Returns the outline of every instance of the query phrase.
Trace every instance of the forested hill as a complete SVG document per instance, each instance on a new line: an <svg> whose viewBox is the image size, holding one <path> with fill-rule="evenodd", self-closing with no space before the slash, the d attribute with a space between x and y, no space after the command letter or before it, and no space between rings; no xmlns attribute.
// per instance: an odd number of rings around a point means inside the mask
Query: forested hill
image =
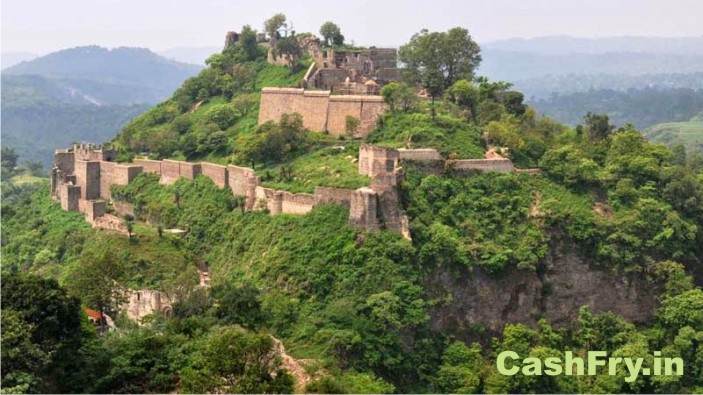
<svg viewBox="0 0 703 395"><path fill-rule="evenodd" d="M309 65L297 37L287 33L284 14L267 20L265 36L293 60L289 67L267 64L267 51L250 27L243 28L236 42L208 59L208 67L182 84L171 97L131 121L111 142L121 161L141 155L253 167L263 186L291 192L312 192L316 186L354 189L370 185L370 178L359 174L358 151L362 143L391 148L435 148L447 159L482 158L488 150L509 157L518 168L540 168L540 172L482 172L462 174L441 167L403 162L404 177L394 195L409 220L410 239L388 229L366 231L349 225L349 209L342 204L321 204L305 215L271 215L266 211L246 211L242 200L204 176L163 185L155 174L141 174L128 185L112 187L113 205L134 209L124 218L127 235L91 229L79 213L64 211L49 198L48 185L26 185L4 176L15 174L14 164L3 161L2 248L3 386L17 392L171 393L270 393L295 391L313 393L691 393L703 391L703 158L649 142L631 125L614 125L606 114L590 114L574 128L538 114L511 85L475 76L480 50L464 27L442 32L421 31L399 50L407 80L384 85L381 92L388 107L369 136L355 139L353 119L340 137L305 128L296 114L257 126L260 90L267 86L297 86ZM651 369L653 352L681 358L687 370L680 376L641 376L629 381L625 370L588 376L505 376L496 369L496 356L506 349L534 357L562 356L565 349L585 357L587 350L603 350L614 356L645 357L643 365ZM138 325L124 317L125 290L160 290L174 299L171 314L155 313ZM116 329L98 336L80 307L102 311L115 318ZM325 24L323 39L341 51L346 38L335 24ZM210 286L198 286L198 270L209 273ZM420 89L433 96L430 101L417 95Z"/></svg>
<svg viewBox="0 0 703 395"><path fill-rule="evenodd" d="M99 104L116 104L155 103L167 97L187 78L195 74L200 70L200 66L176 62L162 57L144 48L130 48L124 47L109 49L97 46L87 46L61 50L32 60L19 63L2 71L3 75L36 75L54 80L58 80L87 96L91 97ZM117 92L109 87L121 86L122 92Z"/></svg>
<svg viewBox="0 0 703 395"><path fill-rule="evenodd" d="M111 50L95 46L65 49L2 70L2 86L3 146L15 149L22 162L40 162L46 169L51 164L53 150L75 142L86 141L103 141L112 137L126 122L152 105L167 98L185 79L197 73L201 67L172 61L161 57L146 49L136 48L119 48Z"/></svg>

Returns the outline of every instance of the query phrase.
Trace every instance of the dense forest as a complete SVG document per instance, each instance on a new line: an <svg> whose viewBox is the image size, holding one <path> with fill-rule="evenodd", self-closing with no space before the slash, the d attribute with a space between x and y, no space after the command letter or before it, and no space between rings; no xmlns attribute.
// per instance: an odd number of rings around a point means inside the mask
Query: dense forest
<svg viewBox="0 0 703 395"><path fill-rule="evenodd" d="M417 33L399 51L405 81L388 84L380 91L389 107L365 142L388 147L433 147L449 158L481 158L488 147L499 147L520 167L540 167L542 174L484 173L468 176L407 166L399 194L410 221L412 241L388 230L368 232L349 227L346 207L325 204L302 216L244 212L241 200L203 176L162 186L156 176L141 173L131 184L112 188L113 199L134 205L134 217L128 217L129 237L91 229L78 212L66 212L50 199L47 182L17 182L17 164L2 157L2 386L8 392L166 393L171 392L277 393L281 392L342 393L444 392L455 393L703 392L703 157L647 141L632 124L614 125L608 115L589 113L572 127L540 115L507 83L475 77L481 51L465 28ZM310 61L302 52L280 13L264 23L267 37L277 37L275 50L297 59L290 67L270 65L253 29L244 26L237 43L208 58L208 67L177 89L172 97L132 120L111 142L123 161L145 153L151 157L203 160L252 166L267 186L298 192L321 186L359 187L369 182L357 174L355 159L360 142L349 135L336 137L303 129L300 117L294 114L257 126L259 91L263 86L296 86ZM615 373L580 376L504 376L497 372L495 358L504 349L539 358L599 349L617 357L648 356L643 364L651 367L653 351L683 359L686 370L682 376L641 376L632 382L621 365ZM558 283L548 283L550 267L568 265L557 243L581 259L583 272L596 272L619 283L640 284L654 302L653 306L635 305L621 315L599 307L608 289L580 288L596 296L563 312L549 311L550 299L564 293ZM468 313L445 316L446 308L462 309L461 291L480 278L507 293L511 278L541 277L540 306L517 306L520 294L501 296L476 310L496 310L503 296L512 307L531 309L522 320L481 321ZM155 314L141 326L131 321L119 309L127 289L157 289L175 297L172 315ZM115 319L116 329L104 332L88 322L85 307L105 312ZM324 42L344 49L342 33L327 25ZM211 288L198 287L197 267L210 268ZM284 344L287 355L305 367L301 373L288 370L279 345ZM432 280L437 277L457 280L457 293ZM183 236L164 231L173 228L188 230ZM423 88L429 98L417 97L416 89ZM575 287L589 286L574 279Z"/></svg>

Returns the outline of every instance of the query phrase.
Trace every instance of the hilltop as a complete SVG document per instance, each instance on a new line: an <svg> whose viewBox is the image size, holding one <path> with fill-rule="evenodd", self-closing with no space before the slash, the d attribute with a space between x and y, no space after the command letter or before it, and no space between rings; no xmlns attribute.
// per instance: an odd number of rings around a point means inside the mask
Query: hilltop
<svg viewBox="0 0 703 395"><path fill-rule="evenodd" d="M43 366L27 365L21 352L11 362L25 376L2 376L6 385L39 391L146 392L255 392L380 393L403 392L696 392L703 386L697 365L703 324L703 231L703 161L649 142L631 125L613 125L607 115L589 114L574 128L539 115L510 84L476 77L481 51L465 28L418 33L399 49L349 47L338 25L324 23L321 36L289 32L284 14L265 21L266 32L258 34L249 27L227 34L225 50L208 57L206 69L183 83L172 96L134 119L103 147L77 146L57 152L51 186L27 187L10 184L12 194L3 198L3 318L17 340L23 331L48 338L40 345L31 338L18 344L46 357ZM616 355L651 354L655 349L683 359L692 370L666 380L644 375L632 384L621 371L614 376L503 376L495 369L495 357L503 350L547 357L570 349L581 355L592 348ZM34 310L46 305L71 324L73 337L34 329ZM103 312L115 318L117 328L100 336L80 325L79 300L104 332Z"/></svg>
<svg viewBox="0 0 703 395"><path fill-rule="evenodd" d="M101 141L113 136L132 118L168 96L187 78L197 73L201 67L167 60L145 49L137 48L126 48L108 49L95 46L73 48L59 51L3 69L2 82L3 146L15 148L22 162L39 162L46 168L50 167L53 150L73 142L88 141Z"/></svg>

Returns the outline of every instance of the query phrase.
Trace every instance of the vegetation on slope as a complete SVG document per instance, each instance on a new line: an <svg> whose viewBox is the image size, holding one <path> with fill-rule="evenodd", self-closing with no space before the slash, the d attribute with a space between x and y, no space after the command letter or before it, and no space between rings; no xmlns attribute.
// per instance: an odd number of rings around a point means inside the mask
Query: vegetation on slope
<svg viewBox="0 0 703 395"><path fill-rule="evenodd" d="M647 128L644 132L645 136L650 140L658 143L665 144L670 147L683 146L688 154L695 154L696 152L703 156L703 112L687 121L683 122L669 122L657 124Z"/></svg>
<svg viewBox="0 0 703 395"><path fill-rule="evenodd" d="M2 269L12 286L3 281L3 351L28 350L20 354L3 355L3 385L22 391L161 392L288 392L294 384L272 353L271 335L281 340L293 356L305 359L314 380L305 388L311 392L699 392L702 388L703 292L685 272L701 266L703 239L703 167L662 146L650 143L629 126L615 128L606 116L590 114L574 129L536 115L507 84L472 79L470 64L459 74L437 78L436 54L427 48L426 33L413 37L411 81L430 91L432 101L419 101L400 83L382 92L392 107L369 138L372 143L394 146L434 147L451 157L479 157L488 145L500 146L520 166L541 166L544 175L532 176L518 174L434 175L409 167L401 188L403 205L411 220L412 242L390 231L366 232L348 226L348 210L336 205L319 206L303 217L242 211L242 201L203 176L163 186L154 175L143 174L126 186L113 188L114 198L134 204L136 219L132 238L89 230L78 215L64 212L50 201L46 187L9 189L3 200ZM237 80L292 83L299 70L267 66L249 31L238 45L210 59L211 67L184 85L172 98L133 122L114 142L125 158L143 150L156 157L202 158L254 165L269 185L305 191L321 182L350 187L367 180L356 178L352 160L359 142L308 135L295 115L256 128L256 88L238 90ZM466 344L431 326L430 313L439 302L426 287L428 273L438 269L450 274L463 266L498 274L517 269L537 271L555 233L562 234L597 265L614 273L635 272L665 286L653 320L640 328L611 313L594 314L585 306L571 326L554 327L544 319L535 327L513 322L479 344ZM657 350L682 358L687 369L683 376L643 376L627 382L625 370L585 377L500 375L494 366L498 352L509 349L526 356L552 356L569 349L583 356L587 350L603 350L618 356L646 356ZM119 331L96 338L88 328L78 329L78 302L113 314L119 310L112 297L124 286L162 289L178 296L171 318L158 315L140 328L118 318ZM73 340L42 331L56 319L36 317L24 302L51 299L67 312ZM211 291L194 287L196 264L208 264L212 274ZM469 33L430 35L451 48L451 36L463 43ZM251 79L236 79L229 73L243 64L255 72ZM71 347L79 352L55 358L44 347ZM188 230L182 239L166 236L161 230L170 226ZM69 364L78 374L62 379L61 364ZM61 285L17 272L28 272L59 279ZM235 102L248 100L253 106L244 114ZM47 353L38 365L30 356ZM473 62L475 53L458 61Z"/></svg>

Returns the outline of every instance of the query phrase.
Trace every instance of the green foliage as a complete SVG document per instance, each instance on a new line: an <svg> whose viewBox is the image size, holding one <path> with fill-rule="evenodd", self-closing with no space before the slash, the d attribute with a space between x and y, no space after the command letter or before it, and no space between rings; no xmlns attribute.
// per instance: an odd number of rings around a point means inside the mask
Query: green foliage
<svg viewBox="0 0 703 395"><path fill-rule="evenodd" d="M479 45L472 38L466 29L457 27L444 32L431 32L423 30L413 36L410 41L399 48L399 58L406 66L406 76L410 81L422 84L427 90L428 94L433 97L440 97L444 90L460 79L471 80L474 72L481 60Z"/></svg>
<svg viewBox="0 0 703 395"><path fill-rule="evenodd" d="M370 134L367 139L371 143L385 146L396 147L408 146L413 147L434 147L447 156L463 158L478 158L483 156L483 149L480 142L480 132L476 127L455 116L440 114L433 119L430 115L423 113L400 113L397 112L383 115L380 127Z"/></svg>
<svg viewBox="0 0 703 395"><path fill-rule="evenodd" d="M86 349L90 347L93 335L83 327L79 301L67 295L55 280L48 280L31 275L3 275L2 288L2 373L3 390L15 392L75 392L89 384L90 376L77 374L76 370L84 366ZM89 357L96 358L96 354Z"/></svg>
<svg viewBox="0 0 703 395"><path fill-rule="evenodd" d="M412 110L417 106L418 98L413 88L405 83L392 82L383 86L380 93L383 97L386 104L388 104L390 111L397 111L408 112Z"/></svg>
<svg viewBox="0 0 703 395"><path fill-rule="evenodd" d="M423 177L407 176L408 213L412 219L411 230L420 247L420 257L424 264L460 264L470 266L479 265L496 272L511 264L524 268L534 268L547 251L547 238L538 222L530 219L527 215L533 200L532 187L525 176L486 174L468 178L437 177L432 175Z"/></svg>
<svg viewBox="0 0 703 395"><path fill-rule="evenodd" d="M236 327L224 327L215 330L204 340L196 352L190 357L187 365L180 373L182 389L187 392L199 393L212 392L245 393L292 393L293 379L281 366L279 357L271 352L274 346L274 342L269 336L262 334L249 333Z"/></svg>
<svg viewBox="0 0 703 395"><path fill-rule="evenodd" d="M302 117L296 113L291 114L284 114L281 118L279 124L271 121L261 125L256 132L245 142L238 154L242 161L253 164L260 163L279 163L291 159L295 154L304 150L309 144L309 139L303 125Z"/></svg>
<svg viewBox="0 0 703 395"><path fill-rule="evenodd" d="M327 46L333 45L336 46L342 46L344 43L344 37L341 32L340 28L332 22L328 21L323 24L320 28L319 32L322 36L324 41L324 45Z"/></svg>

